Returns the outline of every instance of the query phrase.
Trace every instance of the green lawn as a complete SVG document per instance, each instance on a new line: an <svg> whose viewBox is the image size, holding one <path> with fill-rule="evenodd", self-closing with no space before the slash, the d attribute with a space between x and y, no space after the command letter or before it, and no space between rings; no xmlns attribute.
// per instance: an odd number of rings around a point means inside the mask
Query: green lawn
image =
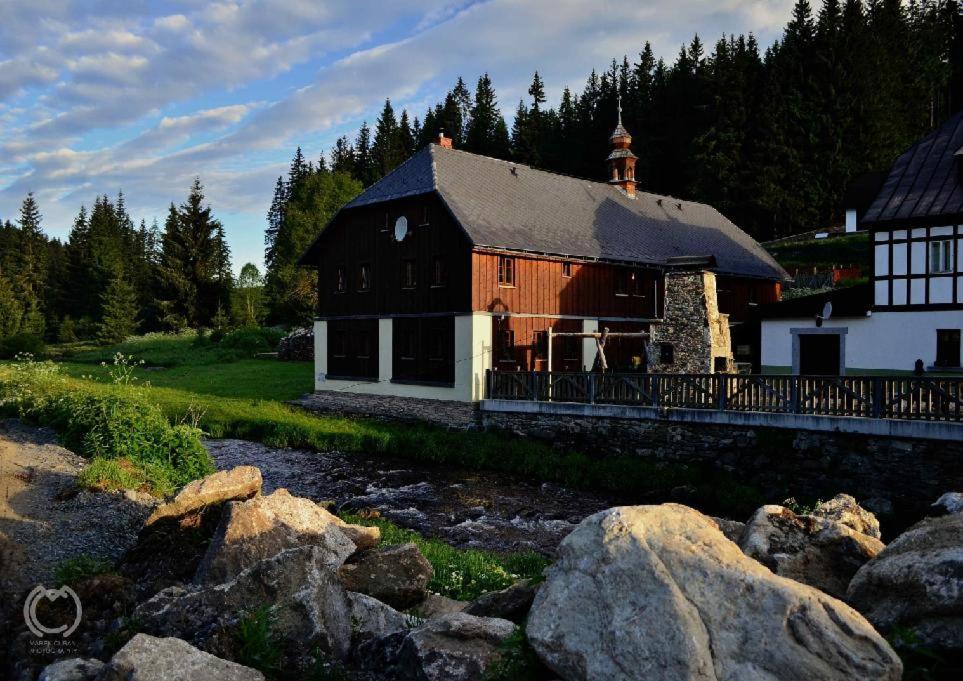
<svg viewBox="0 0 963 681"><path fill-rule="evenodd" d="M867 233L859 232L854 234L818 240L813 239L781 243L768 246L767 250L787 270L814 268L824 270L836 266L860 265L864 272L868 272L870 261L870 245Z"/></svg>

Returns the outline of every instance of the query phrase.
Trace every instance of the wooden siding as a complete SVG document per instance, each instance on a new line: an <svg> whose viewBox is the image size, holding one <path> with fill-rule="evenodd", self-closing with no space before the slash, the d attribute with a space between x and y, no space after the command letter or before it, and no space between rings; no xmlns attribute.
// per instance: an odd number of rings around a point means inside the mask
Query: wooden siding
<svg viewBox="0 0 963 681"><path fill-rule="evenodd" d="M720 312L730 315L730 322L745 321L749 315L750 305L758 305L778 302L781 296L781 286L779 282L764 280L726 276L718 276L717 281L717 298Z"/></svg>
<svg viewBox="0 0 963 681"><path fill-rule="evenodd" d="M646 270L606 264L569 261L572 277L563 276L563 259L540 259L528 256L504 254L515 259L514 286L501 286L498 279L499 253L476 251L472 253L472 309L476 311L504 312L552 315L569 315L593 318L602 317L652 318L657 316L662 294L662 275L658 270L650 269ZM626 295L616 295L618 271L628 272L634 269L646 280L640 296L630 292Z"/></svg>
<svg viewBox="0 0 963 681"><path fill-rule="evenodd" d="M470 246L462 230L453 220L442 203L433 195L425 195L345 211L328 229L322 240L318 276L319 312L320 317L359 316L382 316L432 313L468 312L470 304ZM359 269L363 263L371 266L371 289L365 292L358 290ZM407 259L415 262L416 282L413 288L404 288L404 264ZM403 215L407 220L408 234L400 243L394 239L395 221ZM432 281L435 258L440 258L447 276L440 287ZM347 289L343 293L336 292L338 267L344 268ZM428 210L428 224L423 223L426 206Z"/></svg>

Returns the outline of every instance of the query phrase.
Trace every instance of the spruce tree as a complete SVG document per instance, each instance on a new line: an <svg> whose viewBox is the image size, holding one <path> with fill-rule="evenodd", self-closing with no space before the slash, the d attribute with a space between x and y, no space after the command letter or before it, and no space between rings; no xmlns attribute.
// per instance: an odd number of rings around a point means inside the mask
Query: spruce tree
<svg viewBox="0 0 963 681"><path fill-rule="evenodd" d="M354 176L366 187L376 181L375 163L371 151L371 143L370 130L366 122L363 122L354 145L355 153L355 171Z"/></svg>
<svg viewBox="0 0 963 681"><path fill-rule="evenodd" d="M139 324L137 317L139 311L136 290L120 276L111 281L104 293L102 299L101 321L98 326L97 338L100 343L107 345L118 343L135 333Z"/></svg>

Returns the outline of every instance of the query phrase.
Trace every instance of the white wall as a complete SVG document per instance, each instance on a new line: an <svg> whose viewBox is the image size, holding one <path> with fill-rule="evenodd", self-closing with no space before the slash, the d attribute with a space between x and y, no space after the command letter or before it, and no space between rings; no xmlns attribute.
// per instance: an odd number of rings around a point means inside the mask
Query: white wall
<svg viewBox="0 0 963 681"><path fill-rule="evenodd" d="M849 373L858 373L856 369L912 371L916 358L921 358L928 368L935 362L937 329L963 329L963 310L942 311L874 312L871 317L851 318L835 318L823 324L823 328L847 328L845 364ZM789 320L763 320L761 336L761 363L763 367L792 367L792 328L815 328L814 319L793 319Z"/></svg>
<svg viewBox="0 0 963 681"><path fill-rule="evenodd" d="M596 339L592 338L582 338L582 366L587 370L591 371L598 352ZM583 324L582 333L599 333L599 321L595 319L584 319Z"/></svg>
<svg viewBox="0 0 963 681"><path fill-rule="evenodd" d="M486 370L491 368L492 316L487 313L455 316L454 359L454 387L426 386L392 383L392 319L380 319L378 325L378 377L377 381L327 380L327 322L315 321L315 390L341 391L353 393L461 401L481 400L484 396Z"/></svg>

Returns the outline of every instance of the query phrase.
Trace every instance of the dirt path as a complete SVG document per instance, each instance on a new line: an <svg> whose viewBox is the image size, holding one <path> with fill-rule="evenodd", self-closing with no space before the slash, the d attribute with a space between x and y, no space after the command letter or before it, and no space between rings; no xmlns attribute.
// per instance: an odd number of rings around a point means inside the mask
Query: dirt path
<svg viewBox="0 0 963 681"><path fill-rule="evenodd" d="M49 429L30 427L12 419L0 421L0 597L6 603L15 594L41 583L51 587L55 568L66 559L83 554L115 560L130 546L154 503L149 496L135 492L119 493L101 493L76 490L76 476L86 463L83 458L57 445L55 433Z"/></svg>
<svg viewBox="0 0 963 681"><path fill-rule="evenodd" d="M283 486L293 494L321 501L333 501L338 511L374 508L394 522L457 546L504 550L532 549L551 554L561 540L587 515L615 505L616 500L600 495L487 471L475 471L444 466L431 467L405 460L386 457L269 447L241 440L210 440L205 443L220 469L245 464L261 468L266 493Z"/></svg>

